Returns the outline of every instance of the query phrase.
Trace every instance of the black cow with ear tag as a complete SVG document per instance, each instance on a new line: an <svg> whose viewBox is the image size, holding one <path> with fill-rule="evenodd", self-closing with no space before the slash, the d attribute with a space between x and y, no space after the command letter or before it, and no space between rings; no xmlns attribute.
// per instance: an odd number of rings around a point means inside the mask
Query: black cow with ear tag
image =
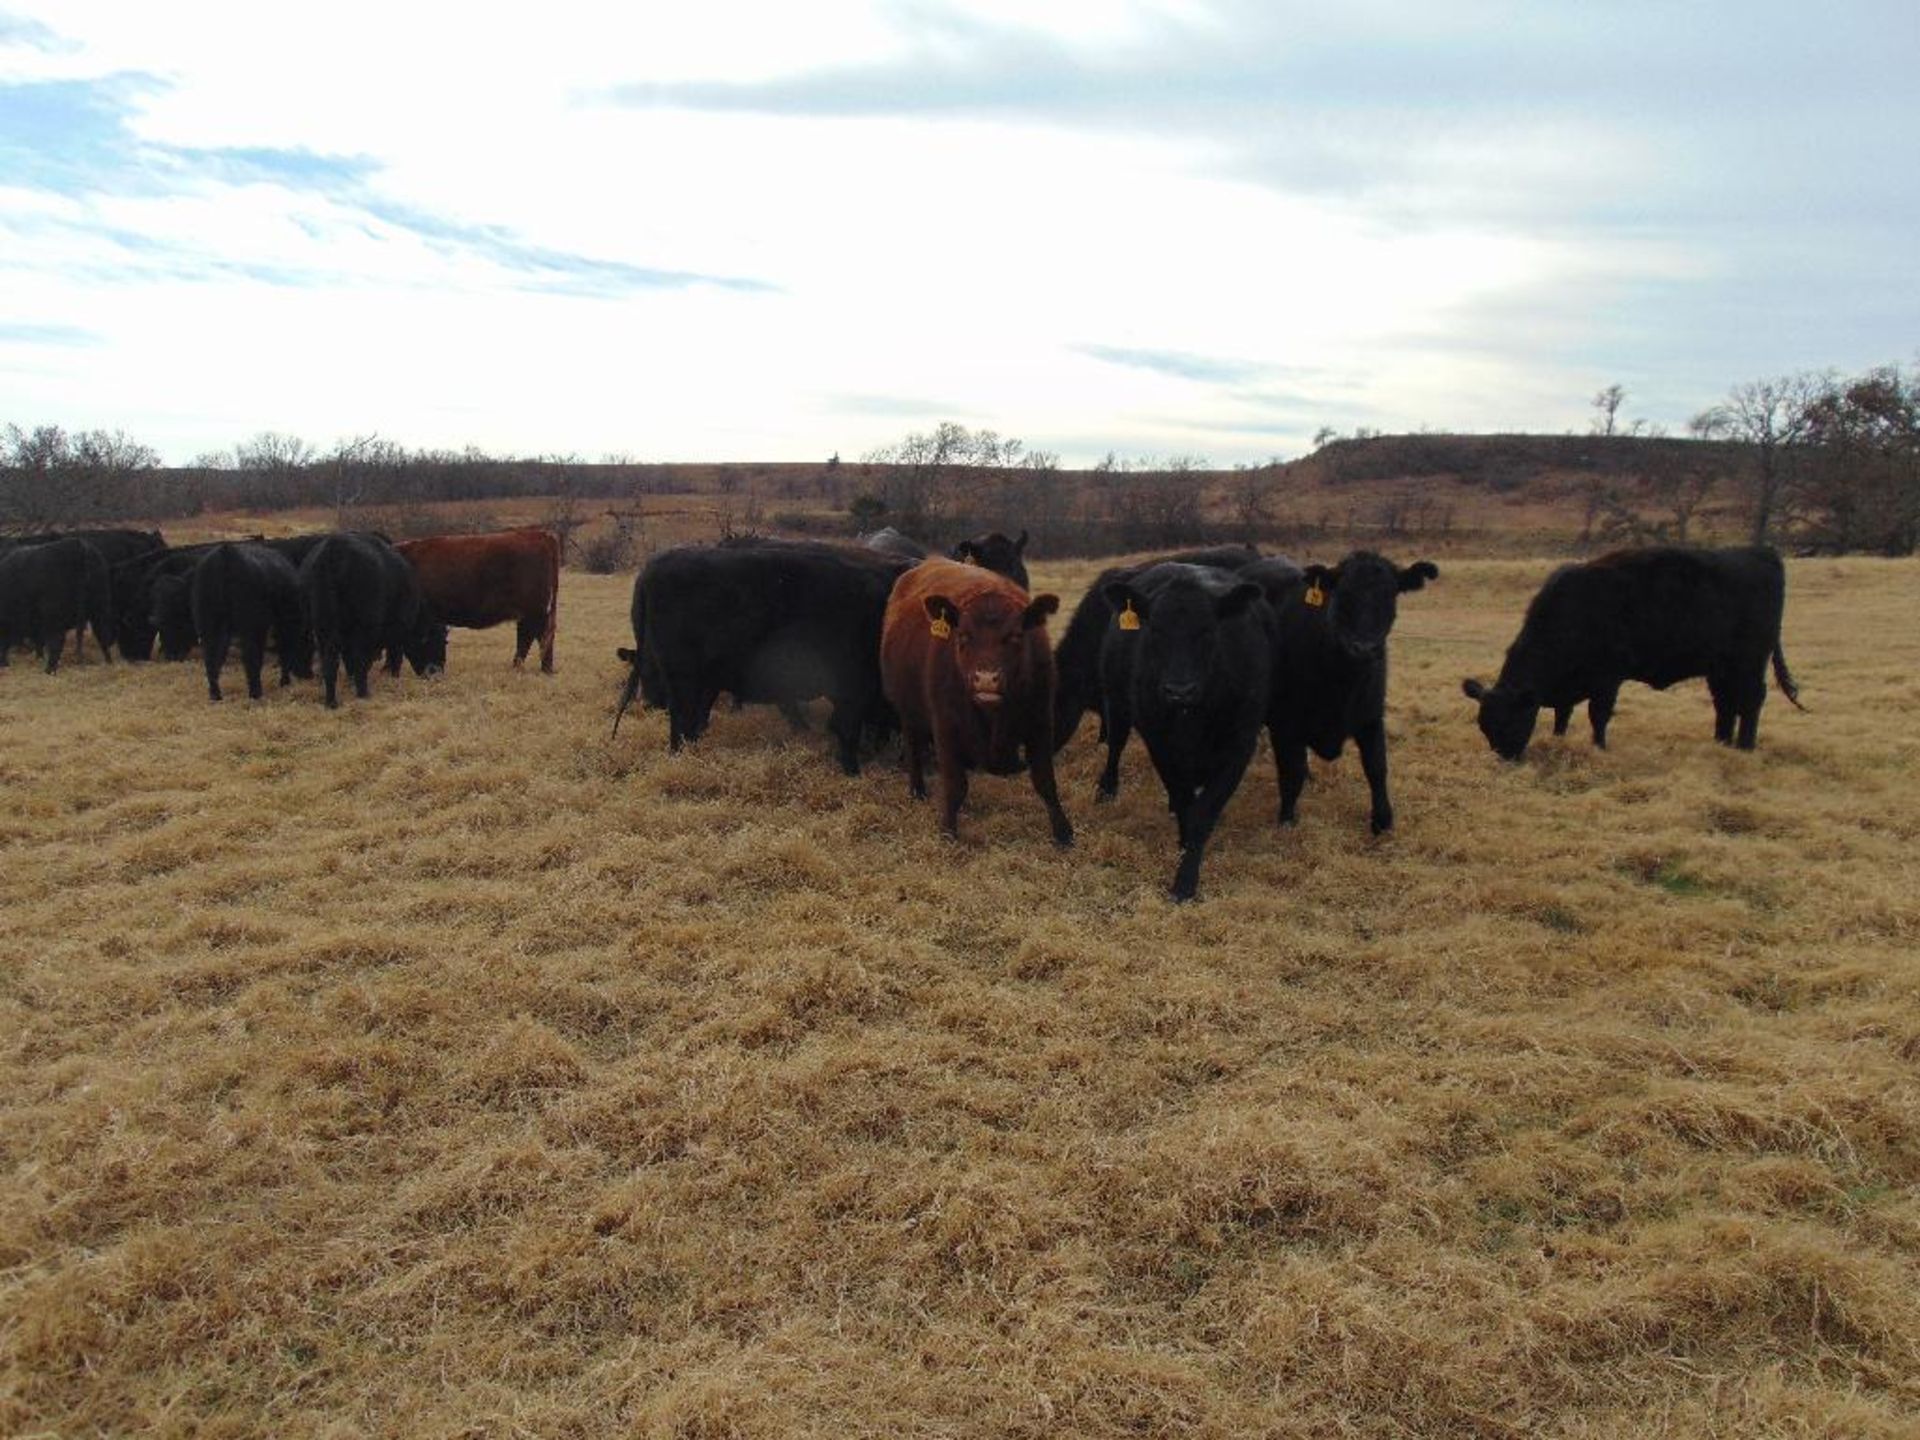
<svg viewBox="0 0 1920 1440"><path fill-rule="evenodd" d="M1296 824L1298 800L1306 781L1308 749L1328 762L1338 758L1349 739L1356 744L1371 793L1371 830L1376 836L1392 829L1395 816L1388 792L1384 713L1387 685L1387 641L1397 616L1398 597L1439 577L1438 567L1423 559L1402 569L1383 556L1365 550L1352 552L1334 566L1314 564L1301 569L1288 562L1261 562L1242 573L1264 586L1276 615L1278 642L1268 726L1278 773L1281 824Z"/></svg>
<svg viewBox="0 0 1920 1440"><path fill-rule="evenodd" d="M1157 565L1130 579L1109 583L1104 594L1115 618L1103 646L1102 673L1108 696L1109 777L1103 778L1103 792L1117 776L1118 757L1129 727L1138 727L1167 795L1182 854L1170 891L1174 901L1194 900L1206 845L1251 760L1268 706L1274 643L1273 617L1261 588L1232 571L1173 563Z"/></svg>

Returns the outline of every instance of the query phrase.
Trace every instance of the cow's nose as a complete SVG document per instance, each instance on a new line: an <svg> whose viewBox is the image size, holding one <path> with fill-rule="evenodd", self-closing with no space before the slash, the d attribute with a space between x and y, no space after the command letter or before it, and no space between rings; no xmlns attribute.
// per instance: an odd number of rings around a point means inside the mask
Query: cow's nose
<svg viewBox="0 0 1920 1440"><path fill-rule="evenodd" d="M1164 681L1162 687L1163 696L1169 703L1180 706L1193 705L1200 697L1201 687L1198 683L1189 681Z"/></svg>

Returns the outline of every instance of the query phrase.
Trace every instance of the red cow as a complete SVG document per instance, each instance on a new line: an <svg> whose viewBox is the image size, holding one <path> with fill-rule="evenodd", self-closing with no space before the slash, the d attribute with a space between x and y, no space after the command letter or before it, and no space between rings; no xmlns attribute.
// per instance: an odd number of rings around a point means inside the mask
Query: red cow
<svg viewBox="0 0 1920 1440"><path fill-rule="evenodd" d="M412 564L424 596L439 622L467 628L487 628L511 619L517 622L517 646L513 664L519 668L536 638L540 642L542 672L552 673L561 547L558 539L551 531L532 527L493 533L445 536L400 542L394 547Z"/></svg>
<svg viewBox="0 0 1920 1440"><path fill-rule="evenodd" d="M903 574L893 587L884 620L880 651L882 686L901 719L907 741L910 785L915 798L926 797L925 764L929 743L935 752L941 784L940 828L950 837L957 834L957 813L967 794L969 769L1009 776L1029 767L1033 787L1047 808L1056 843L1070 846L1074 832L1058 798L1053 767L1054 662L1044 622L1060 603L1052 593L1033 597L1011 580L984 568L931 558Z"/></svg>

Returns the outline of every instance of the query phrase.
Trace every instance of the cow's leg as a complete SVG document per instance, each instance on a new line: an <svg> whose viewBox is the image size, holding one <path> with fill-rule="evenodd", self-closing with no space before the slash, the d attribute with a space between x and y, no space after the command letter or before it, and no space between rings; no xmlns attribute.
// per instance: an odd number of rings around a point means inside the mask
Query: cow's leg
<svg viewBox="0 0 1920 1440"><path fill-rule="evenodd" d="M1177 903L1192 900L1197 894L1198 877L1207 844L1227 803L1235 792L1253 755L1259 733L1255 729L1216 767L1186 808L1182 820L1183 839L1182 854L1171 890L1171 896Z"/></svg>
<svg viewBox="0 0 1920 1440"><path fill-rule="evenodd" d="M1737 713L1737 707L1726 677L1716 672L1706 678L1715 713L1714 736L1718 743L1728 745L1733 744Z"/></svg>
<svg viewBox="0 0 1920 1440"><path fill-rule="evenodd" d="M1121 757L1130 737L1131 727L1130 715L1124 705L1103 705L1102 741L1107 745L1107 758L1096 788L1096 803L1105 803L1114 800L1118 794Z"/></svg>
<svg viewBox="0 0 1920 1440"><path fill-rule="evenodd" d="M1369 785L1371 802L1370 825L1373 835L1379 835L1392 830L1395 817L1388 790L1387 743L1383 718L1375 718L1356 728L1354 734L1364 773Z"/></svg>
<svg viewBox="0 0 1920 1440"><path fill-rule="evenodd" d="M224 628L214 627L202 639L203 660L210 701L217 702L222 700L219 678L226 659L230 637Z"/></svg>
<svg viewBox="0 0 1920 1440"><path fill-rule="evenodd" d="M1619 686L1615 684L1601 684L1588 699L1588 716L1596 748L1604 750L1606 746L1606 732L1616 706Z"/></svg>
<svg viewBox="0 0 1920 1440"><path fill-rule="evenodd" d="M1050 715L1042 709L1043 721L1039 733L1030 735L1026 744L1031 782L1035 792L1045 805L1055 843L1063 848L1073 844L1073 828L1060 802L1054 770Z"/></svg>
<svg viewBox="0 0 1920 1440"><path fill-rule="evenodd" d="M1567 733L1574 708L1573 704L1554 706L1553 734L1557 737L1563 736Z"/></svg>
<svg viewBox="0 0 1920 1440"><path fill-rule="evenodd" d="M1764 665L1760 672L1741 685L1736 693L1735 702L1738 718L1736 748L1750 751L1756 747L1759 715L1766 698L1766 676Z"/></svg>
<svg viewBox="0 0 1920 1440"><path fill-rule="evenodd" d="M370 698L369 678L378 653L378 646L360 641L347 646L346 663L349 674L353 682L356 697L362 699Z"/></svg>
<svg viewBox="0 0 1920 1440"><path fill-rule="evenodd" d="M540 638L540 629L543 622L539 617L531 620L523 616L516 621L516 648L512 664L515 669L522 668L527 655L536 639ZM551 668L543 664L543 668Z"/></svg>
<svg viewBox="0 0 1920 1440"><path fill-rule="evenodd" d="M45 673L52 674L57 670L65 642L66 637L64 629L58 629L45 642Z"/></svg>
<svg viewBox="0 0 1920 1440"><path fill-rule="evenodd" d="M337 686L342 657L338 645L330 640L322 640L319 644L319 650L325 707L332 709L338 706Z"/></svg>
<svg viewBox="0 0 1920 1440"><path fill-rule="evenodd" d="M260 700L263 696L262 673L266 648L264 631L254 630L241 636L241 658L250 700Z"/></svg>
<svg viewBox="0 0 1920 1440"><path fill-rule="evenodd" d="M836 700L828 720L828 729L836 741L836 755L843 772L849 776L857 776L859 772L859 742L862 730L863 706L856 702Z"/></svg>
<svg viewBox="0 0 1920 1440"><path fill-rule="evenodd" d="M792 733L811 733L810 721L802 701L791 699L784 699L777 703L778 710ZM830 728L832 723L831 718L829 722Z"/></svg>
<svg viewBox="0 0 1920 1440"><path fill-rule="evenodd" d="M918 801L926 799L928 793L925 778L926 758L931 745L931 736L909 725L905 729L908 776L911 796Z"/></svg>
<svg viewBox="0 0 1920 1440"><path fill-rule="evenodd" d="M1303 740L1283 736L1270 726L1269 735L1274 756L1280 797L1278 824L1293 825L1297 823L1297 805L1307 780L1307 748Z"/></svg>
<svg viewBox="0 0 1920 1440"><path fill-rule="evenodd" d="M969 780L967 769L959 757L959 748L950 735L943 737L935 733L935 757L940 779L940 830L949 837L957 839L957 820L959 811L966 799Z"/></svg>
<svg viewBox="0 0 1920 1440"><path fill-rule="evenodd" d="M1168 808L1176 823L1177 845L1183 851L1189 843L1188 816L1194 797L1194 788L1180 773L1168 771L1161 774L1162 782L1167 794Z"/></svg>

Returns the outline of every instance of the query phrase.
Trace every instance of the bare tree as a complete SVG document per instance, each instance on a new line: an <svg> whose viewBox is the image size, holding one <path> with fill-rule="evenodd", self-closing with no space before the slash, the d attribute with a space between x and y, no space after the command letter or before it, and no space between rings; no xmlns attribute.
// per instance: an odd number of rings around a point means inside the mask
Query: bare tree
<svg viewBox="0 0 1920 1440"><path fill-rule="evenodd" d="M1732 388L1726 401L1695 416L1688 427L1701 438L1735 440L1754 447L1754 469L1750 485L1752 510L1751 543L1764 544L1790 508L1794 451L1808 436L1810 406L1834 385L1830 377L1806 373L1738 384Z"/></svg>
<svg viewBox="0 0 1920 1440"><path fill-rule="evenodd" d="M1617 433L1617 416L1627 393L1622 385L1614 383L1597 392L1591 402L1596 413L1592 423L1592 433L1601 436L1611 436Z"/></svg>

